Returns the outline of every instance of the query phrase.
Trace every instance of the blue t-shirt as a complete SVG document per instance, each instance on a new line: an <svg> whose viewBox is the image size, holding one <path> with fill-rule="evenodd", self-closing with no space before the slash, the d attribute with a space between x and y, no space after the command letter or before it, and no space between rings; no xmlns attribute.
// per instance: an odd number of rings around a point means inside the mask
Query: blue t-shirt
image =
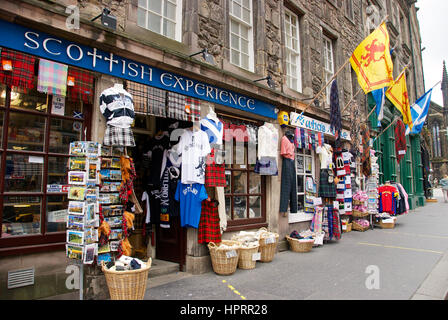
<svg viewBox="0 0 448 320"><path fill-rule="evenodd" d="M196 183L194 184L182 184L179 180L177 187L175 195L175 200L180 201L180 219L181 227L192 227L197 229L199 225L201 213L201 202L209 197L203 184Z"/></svg>

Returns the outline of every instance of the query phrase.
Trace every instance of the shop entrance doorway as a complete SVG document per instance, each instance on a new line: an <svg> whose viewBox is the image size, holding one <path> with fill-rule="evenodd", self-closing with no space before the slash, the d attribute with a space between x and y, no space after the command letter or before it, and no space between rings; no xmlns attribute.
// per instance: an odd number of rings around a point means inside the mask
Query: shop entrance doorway
<svg viewBox="0 0 448 320"><path fill-rule="evenodd" d="M179 270L182 271L185 264L186 252L186 230L180 226L180 216L169 216L169 228L160 227L160 200L153 195L153 191L160 189L160 177L160 169L162 165L163 156L163 152L158 146L170 141L168 132L170 125L177 122L176 126L188 127L188 123L146 115L142 115L136 114L133 130L136 144L136 148L130 148L132 157L134 161L137 178L134 184L134 188L139 201L145 192L149 195L151 225L146 224L146 213L142 215L141 229L146 228L142 240L141 250L145 250L149 247L156 251L152 257L161 260L173 262L179 264ZM157 139L164 133L164 143Z"/></svg>

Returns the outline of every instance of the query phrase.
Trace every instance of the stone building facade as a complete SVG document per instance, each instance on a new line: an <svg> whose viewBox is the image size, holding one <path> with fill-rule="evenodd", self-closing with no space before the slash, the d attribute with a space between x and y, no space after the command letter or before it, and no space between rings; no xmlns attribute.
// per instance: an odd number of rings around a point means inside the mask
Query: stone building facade
<svg viewBox="0 0 448 320"><path fill-rule="evenodd" d="M410 101L414 101L423 91L419 32L415 6L403 0L283 0L179 0L159 1L168 7L176 2L175 25L170 26L167 18L164 25L150 26L148 2L143 0L45 0L20 0L0 2L0 19L31 28L84 45L90 46L220 88L227 89L274 106L277 110L301 112L307 106L305 115L316 120L329 123L330 115L327 90L322 90L322 94L308 107L310 102L339 70L337 77L341 110L344 107L342 123L344 129L349 130L366 116L372 106L368 97L360 93L355 74L347 61L355 48L379 23L388 14L387 23L394 52L395 73L409 62L413 65L407 69ZM261 223L229 227L222 237L229 240L235 232L265 227L280 234L280 251L288 247L283 237L294 230L308 229L311 218L303 213L291 220L291 216L279 214L280 174L265 179L265 217ZM62 244L65 240L61 235L57 245L47 249L40 245L40 255L33 251L34 244L12 248L0 239L0 251L4 262L0 270L0 283L5 286L7 272L13 265L23 267L34 265L36 254L43 260L50 259L54 264L56 272L39 271L35 276L45 282L62 282L65 277L66 261ZM199 273L211 270L207 247L197 243L197 230L189 229L186 234L184 271ZM101 142L104 134L105 122L99 109L98 93L118 81L107 74L95 74L95 99L92 108L90 139ZM269 122L275 125L281 138L286 129L279 126L277 120L245 111L211 104L216 111L259 122ZM5 298L38 297L53 295L65 290L49 286L45 292L30 288L2 291ZM92 19L100 14L103 8L108 8L117 19L117 27L114 32ZM101 281L93 271L88 284L90 297L100 297ZM210 65L197 56L190 56L204 49L212 55L216 64ZM319 159L312 151L311 176L318 182ZM257 81L268 76L274 80L276 88L270 88L265 81ZM68 28L78 12L80 28ZM360 118L353 118L355 104L359 109ZM416 173L412 177L418 184L420 176ZM209 110L201 110L203 117ZM409 143L419 145L417 139ZM390 113L385 120L391 121ZM359 137L351 136L352 142Z"/></svg>

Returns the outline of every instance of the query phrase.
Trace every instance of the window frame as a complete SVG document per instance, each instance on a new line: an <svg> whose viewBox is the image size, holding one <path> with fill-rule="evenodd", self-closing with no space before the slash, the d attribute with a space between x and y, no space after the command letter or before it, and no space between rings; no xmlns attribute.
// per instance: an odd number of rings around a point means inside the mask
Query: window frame
<svg viewBox="0 0 448 320"><path fill-rule="evenodd" d="M77 118L63 115L51 114L51 108L53 96L48 93L47 106L46 111L44 112L12 107L11 104L11 96L12 88L6 85L6 92L5 103L0 106L0 111L4 112L3 121L3 133L0 148L0 172L1 176L0 183L0 207L2 211L0 215L0 227L3 228L3 209L5 197L38 197L40 200L40 220L39 233L2 237L2 232L0 232L0 256L21 253L30 253L61 249L65 246L66 231L54 231L48 232L47 217L48 198L52 196L67 196L67 192L47 192L47 186L49 170L49 158L69 158L68 149L66 153L49 152L51 127L53 119L75 121L82 122L81 139L85 129L87 129L86 135L86 139L89 140L91 135L91 120L92 104L83 103L82 111L84 118ZM16 191L5 191L6 162L6 158L12 155L39 156L43 158L42 174L41 179L41 190L38 192ZM10 117L11 113L17 113L42 117L46 122L44 132L43 151L29 151L8 149L8 131L10 123Z"/></svg>
<svg viewBox="0 0 448 320"><path fill-rule="evenodd" d="M304 148L295 148L295 160L296 182L298 187L299 176L303 176L303 191L299 193L299 189L297 187L297 197L299 202L299 197L303 196L305 205L306 183L306 177L312 177L315 184L316 174L315 165L316 154L314 150L308 150ZM288 217L288 223L294 223L312 220L314 214L310 213L305 213L303 205L303 209L298 211L297 213L293 213L289 212ZM298 159L299 155L303 157L303 172L299 172L298 167ZM311 163L311 173L306 173L306 161L307 157ZM309 151L310 155L306 153Z"/></svg>
<svg viewBox="0 0 448 320"><path fill-rule="evenodd" d="M301 52L300 33L300 29L299 16L290 10L285 7L284 18L284 24L285 46L286 55L285 59L286 67L287 86L291 89L298 92L302 92L302 77ZM295 67L297 76L295 77L288 73L288 65L292 66L293 65L289 58L294 55L295 56L296 62ZM297 45L297 50L294 49L288 46L289 42L288 37L290 37L291 41L297 40ZM292 31L294 27L296 30L296 35L297 39L292 36ZM297 80L297 86L295 87L292 86L292 80ZM295 18L297 24L293 25L292 23L292 18Z"/></svg>
<svg viewBox="0 0 448 320"><path fill-rule="evenodd" d="M254 164L249 164L248 149L248 142L243 142L245 152L244 159L245 167L241 168L241 164L235 164L233 159L237 159L236 155L231 154L232 164L226 163L225 167L226 181L228 176L230 176L230 193L226 193L226 186L224 189L224 196L225 200L230 199L230 219L227 214L227 200L226 202L227 231L235 231L244 230L250 228L254 228L267 227L267 195L266 176L258 174L254 172ZM250 206L249 201L250 197L261 197L260 203L261 205L261 213L260 217L252 218L234 219L234 197L246 197L246 213L248 216ZM235 184L235 172L246 173L246 193L238 193L234 192ZM260 178L260 192L256 193L250 193L250 175L258 175ZM226 116L226 114L218 113L218 118L228 123L232 123L232 118ZM249 124L249 123L258 127L262 125L259 121L243 121L243 124ZM232 139L232 152L236 151L236 141ZM228 141L224 141L224 143L229 143Z"/></svg>
<svg viewBox="0 0 448 320"><path fill-rule="evenodd" d="M254 22L253 15L253 4L252 0L249 0L250 8L249 7L250 13L249 15L250 19L250 23L249 23L238 17L233 14L233 5L237 0L229 0L229 52L229 62L234 65L247 71L254 72L254 35L253 26ZM241 26L248 28L248 54L248 68L245 68L242 63L242 55L247 55L241 49L241 45L243 37L241 35ZM239 49L235 49L232 45L232 35L238 36L238 41ZM239 64L232 60L232 51L238 52L239 60ZM234 33L231 26L233 21L235 23L238 25L238 34ZM243 8L242 2L245 0L241 0L241 7Z"/></svg>
<svg viewBox="0 0 448 320"><path fill-rule="evenodd" d="M323 67L324 81L325 84L333 77L335 72L334 69L335 58L334 57L334 45L333 40L324 34L322 34L323 58L324 59L322 67ZM331 84L326 87L326 104L329 109L330 104L330 100ZM327 63L329 62L329 58L331 58L331 71L328 67ZM331 49L329 53L328 51L327 44L329 44Z"/></svg>
<svg viewBox="0 0 448 320"><path fill-rule="evenodd" d="M149 4L148 6L150 0L142 0L146 2L146 8L140 6L139 0L137 3L137 20L136 24L140 27L170 39L180 42L182 42L182 0L161 0L161 13L154 11L149 9ZM160 32L155 31L150 29L148 25L148 12L161 17L160 22ZM169 19L164 11L165 4L167 1L171 3L176 2L176 9L175 18L174 22L170 17ZM164 20L168 20L175 24L174 33L174 38L164 34L166 31L164 27ZM139 24L138 17L139 13L143 10L145 18L145 25L143 26Z"/></svg>

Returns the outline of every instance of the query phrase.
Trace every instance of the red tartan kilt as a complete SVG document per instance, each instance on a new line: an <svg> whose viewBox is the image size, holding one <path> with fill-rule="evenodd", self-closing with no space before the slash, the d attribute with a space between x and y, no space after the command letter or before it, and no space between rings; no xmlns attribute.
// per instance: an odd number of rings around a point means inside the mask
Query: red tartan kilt
<svg viewBox="0 0 448 320"><path fill-rule="evenodd" d="M205 186L208 187L225 187L226 185L225 169L224 164L207 164L206 166L205 179Z"/></svg>
<svg viewBox="0 0 448 320"><path fill-rule="evenodd" d="M212 242L217 243L221 242L220 222L218 210L218 203L214 201L210 201L204 200L202 203L201 216L199 225L198 230L198 243L207 243Z"/></svg>

